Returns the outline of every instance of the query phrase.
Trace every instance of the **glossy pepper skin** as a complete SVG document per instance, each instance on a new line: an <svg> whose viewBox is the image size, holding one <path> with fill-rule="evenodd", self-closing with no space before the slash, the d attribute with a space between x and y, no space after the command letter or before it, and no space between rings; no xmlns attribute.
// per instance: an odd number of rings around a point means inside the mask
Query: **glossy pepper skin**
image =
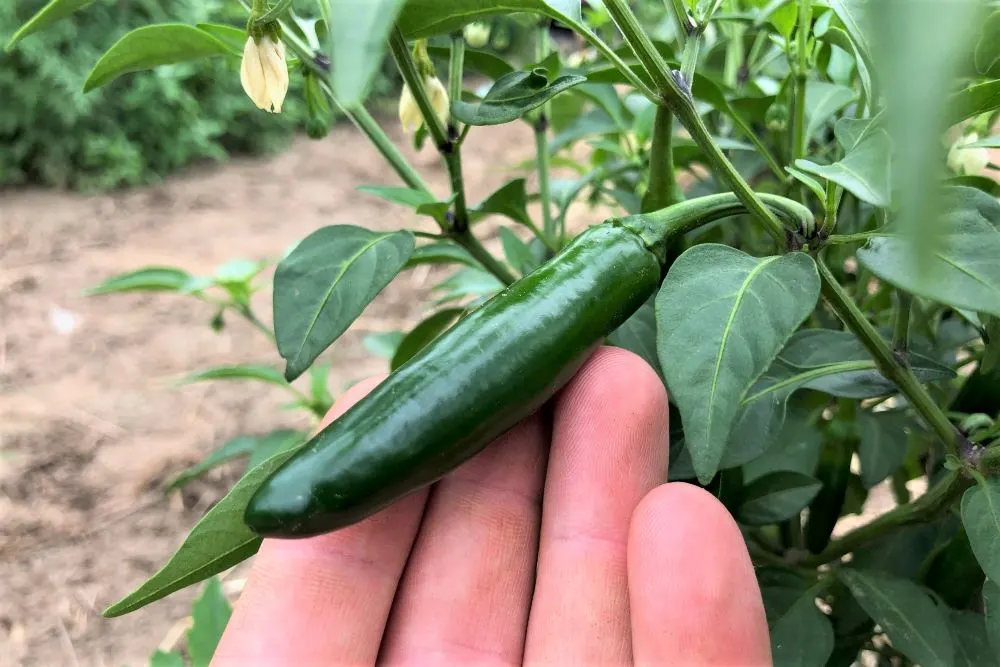
<svg viewBox="0 0 1000 667"><path fill-rule="evenodd" d="M636 233L613 221L593 227L579 236L554 259L501 292L458 323L403 366L315 438L269 477L251 500L245 514L246 525L264 537L306 537L336 530L363 520L402 497L441 478L540 407L574 375L602 337L622 324L658 288L661 264Z"/></svg>

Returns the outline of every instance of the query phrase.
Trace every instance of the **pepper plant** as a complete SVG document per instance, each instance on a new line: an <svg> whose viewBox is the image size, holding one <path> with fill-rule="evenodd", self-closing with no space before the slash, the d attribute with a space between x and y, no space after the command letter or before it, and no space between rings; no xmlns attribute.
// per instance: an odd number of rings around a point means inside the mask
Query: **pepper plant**
<svg viewBox="0 0 1000 667"><path fill-rule="evenodd" d="M581 4L579 0L318 0L314 3L252 0L246 26L159 24L129 32L96 63L85 87L95 88L128 73L183 61L242 57L242 82L254 104L279 113L290 77L303 77L311 137L325 135L335 106L357 125L402 182L360 189L431 219L439 231L378 232L347 225L319 228L274 263L272 328L249 305L269 263L240 261L202 279L173 268L149 267L110 279L95 291L163 290L197 297L217 308L215 325L234 312L273 338L284 368L251 366L209 369L194 379L241 378L283 385L303 408L321 416L331 403L321 356L396 276L422 263L452 267L427 318L408 332L370 342L391 361L386 383L438 381L452 342L474 338L496 314L521 301L565 304L566 340L546 338L549 352L599 340L637 352L659 372L671 396L670 478L703 485L717 495L741 525L761 583L776 665L851 665L865 650L882 664L996 665L1000 645L1000 299L1000 192L987 149L1000 147L992 131L1000 108L1000 12L993 2L969 0L606 0ZM373 408L360 407L319 435L287 434L225 446L198 470L230 456L252 453L250 469L198 523L175 555L144 584L105 612L122 615L231 567L256 553L264 534L298 535L331 530L364 517L411 489L432 481L489 442L487 437L400 443L410 467L396 470L338 515L321 490L307 522L288 514L288 470L307 470L312 484L335 484L349 452L339 439L344 429L382 438ZM479 203L467 199L461 170L465 138L480 126L529 123L538 150L525 172ZM434 192L364 108L368 83L388 53L405 81L398 114L416 146L438 152L451 179L448 193ZM500 16L533 26L537 50L531 62L513 62L466 45ZM489 407L477 412L491 437L534 403L515 404L502 387L489 389ZM580 200L614 208L619 218L574 235L571 206ZM22 28L10 46L88 3L53 0ZM547 398L580 354L544 371L532 400ZM503 217L501 258L484 247L479 221ZM875 518L853 518L875 490L893 495L894 507ZM575 34L577 49L553 49L554 28ZM392 410L389 388L366 404ZM519 341L517 321L495 334ZM450 420L439 404L425 404L423 411ZM309 373L309 394L290 384ZM558 363L548 357L528 360L537 367ZM470 74L489 83L470 90Z"/></svg>

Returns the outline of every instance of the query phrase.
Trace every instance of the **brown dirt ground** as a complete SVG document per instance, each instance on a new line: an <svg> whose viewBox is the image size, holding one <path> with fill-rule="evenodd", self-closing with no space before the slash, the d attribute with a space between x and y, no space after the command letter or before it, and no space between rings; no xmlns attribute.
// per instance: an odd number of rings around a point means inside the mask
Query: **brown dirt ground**
<svg viewBox="0 0 1000 667"><path fill-rule="evenodd" d="M206 366L238 362L279 363L275 350L253 328L234 318L220 335L209 330L210 305L167 295L82 296L80 290L116 273L151 264L177 265L204 274L230 259L274 256L319 226L348 222L385 230L414 225L414 215L354 189L361 184L399 184L361 134L345 124L323 142L297 141L289 152L268 160L240 160L217 169L196 168L159 186L92 198L37 191L5 193L0 207L0 665L144 665L156 645L176 643L195 591L184 591L120 619L102 620L100 610L139 584L165 561L195 522L238 476L238 468L221 470L169 497L161 491L164 481L234 434L308 425L302 416L277 409L286 397L277 389L246 383L207 383L179 388L172 384L179 375ZM383 371L385 363L370 356L360 343L366 333L401 328L420 319L421 297L431 285L429 269L417 269L398 278L328 353L334 394L352 380ZM511 166L533 155L531 130L521 124L476 131L467 144L465 170L470 200L476 202L515 174ZM446 191L446 174L430 148L419 154L403 147L439 193ZM77 318L72 333L58 333L55 322L63 310ZM270 315L269 294L260 294L259 312ZM230 590L238 590L242 569L229 575Z"/></svg>

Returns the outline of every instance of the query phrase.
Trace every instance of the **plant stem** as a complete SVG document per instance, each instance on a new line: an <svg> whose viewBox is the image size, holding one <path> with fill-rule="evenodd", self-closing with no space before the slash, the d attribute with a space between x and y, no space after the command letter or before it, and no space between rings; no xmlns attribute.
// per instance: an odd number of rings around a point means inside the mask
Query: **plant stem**
<svg viewBox="0 0 1000 667"><path fill-rule="evenodd" d="M556 247L562 247L564 232L562 221L554 220L551 208L550 164L547 133L550 105L546 103L541 108L533 123L539 184L539 197L542 210L543 228L543 241ZM547 22L543 21L538 27L536 33L536 61L541 62L548 54L550 48L549 43L549 31Z"/></svg>
<svg viewBox="0 0 1000 667"><path fill-rule="evenodd" d="M464 187L460 148L457 137L448 132L434 112L429 100L423 81L399 27L395 24L389 38L389 45L402 77L411 91L424 119L427 128L446 164L454 197L454 209L451 224L442 230L467 250L490 272L507 285L513 283L517 278L510 270L487 251L469 229L469 216ZM458 56L453 51L449 69L461 71L463 65L461 56L465 50L460 48Z"/></svg>
<svg viewBox="0 0 1000 667"><path fill-rule="evenodd" d="M791 155L792 164L797 159L805 157L808 140L805 136L805 104L806 80L808 69L808 59L807 55L808 37L812 14L811 0L799 0L798 8L797 51L797 62L793 69L795 76L795 99L793 107L793 125Z"/></svg>
<svg viewBox="0 0 1000 667"><path fill-rule="evenodd" d="M856 529L833 541L818 555L804 557L798 564L804 566L817 566L836 560L892 530L907 525L925 522L949 508L974 481L959 471L949 471L942 480L929 489L925 494L913 502L899 506L875 519L869 523Z"/></svg>
<svg viewBox="0 0 1000 667"><path fill-rule="evenodd" d="M707 157L714 171L720 174L736 195L753 214L764 223L767 230L778 243L784 243L785 238L784 229L772 212L767 208L713 141L709 132L695 109L690 92L681 88L669 68L639 24L637 19L630 9L626 0L604 0L605 6L636 56L647 70L656 86L663 102L671 108Z"/></svg>
<svg viewBox="0 0 1000 667"><path fill-rule="evenodd" d="M897 386L913 407L944 444L948 453L956 455L960 435L947 416L934 401L909 367L902 362L831 273L822 258L816 258L823 294L829 304L849 329L856 335L872 356L881 372Z"/></svg>
<svg viewBox="0 0 1000 667"><path fill-rule="evenodd" d="M675 19L679 44L684 47L687 38L695 32L695 27L687 10L684 4L684 0L663 0L670 10Z"/></svg>
<svg viewBox="0 0 1000 667"><path fill-rule="evenodd" d="M672 145L673 115L666 105L661 104L657 108L655 114L650 159L648 187L641 204L641 212L655 211L679 202L682 198L678 190L674 171Z"/></svg>
<svg viewBox="0 0 1000 667"><path fill-rule="evenodd" d="M460 30L451 34L449 65L449 74L448 85L449 97L451 101L461 100L463 81L463 76L465 45L463 34ZM450 122L454 123L454 119Z"/></svg>
<svg viewBox="0 0 1000 667"><path fill-rule="evenodd" d="M907 351L912 299L910 295L898 289L896 293L898 301L894 317L893 348L896 352L905 355Z"/></svg>
<svg viewBox="0 0 1000 667"><path fill-rule="evenodd" d="M832 181L827 181L826 188L826 199L825 206L826 214L822 225L821 230L827 233L831 232L836 229L838 213L838 185Z"/></svg>

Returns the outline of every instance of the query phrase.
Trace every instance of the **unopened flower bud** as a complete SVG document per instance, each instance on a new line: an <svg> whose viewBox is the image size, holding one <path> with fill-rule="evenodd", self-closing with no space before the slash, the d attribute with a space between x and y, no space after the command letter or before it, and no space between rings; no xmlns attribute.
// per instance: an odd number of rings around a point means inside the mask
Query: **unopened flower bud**
<svg viewBox="0 0 1000 667"><path fill-rule="evenodd" d="M447 91L441 81L435 76L425 77L424 84L432 109L443 125L447 125L450 118L450 103ZM408 86L404 84L400 97L399 112L400 121L405 131L411 134L415 133L424 121L423 117L413 95Z"/></svg>
<svg viewBox="0 0 1000 667"><path fill-rule="evenodd" d="M265 33L257 41L251 35L246 42L241 68L241 82L245 91L258 108L271 113L280 113L289 85L289 78L283 42Z"/></svg>
<svg viewBox="0 0 1000 667"><path fill-rule="evenodd" d="M947 160L948 165L955 173L970 175L978 174L984 170L989 163L989 155L987 149L982 147L970 148L961 148L966 144L978 141L978 134L972 133L958 139L953 143L948 153Z"/></svg>
<svg viewBox="0 0 1000 667"><path fill-rule="evenodd" d="M491 29L488 24L481 22L474 22L466 26L463 31L464 38L470 47L477 48L481 48L486 45L489 41Z"/></svg>
<svg viewBox="0 0 1000 667"><path fill-rule="evenodd" d="M784 131L787 127L789 116L788 106L781 102L775 102L768 107L765 114L765 124L768 129L772 131Z"/></svg>

